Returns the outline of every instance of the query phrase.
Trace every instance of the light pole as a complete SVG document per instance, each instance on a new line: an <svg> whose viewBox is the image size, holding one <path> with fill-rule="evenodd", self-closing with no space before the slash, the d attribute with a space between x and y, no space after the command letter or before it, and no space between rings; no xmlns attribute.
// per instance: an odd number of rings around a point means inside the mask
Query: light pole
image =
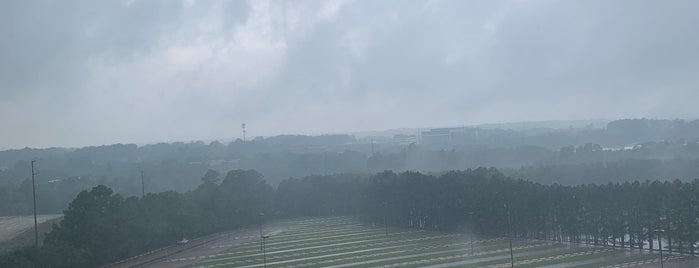
<svg viewBox="0 0 699 268"><path fill-rule="evenodd" d="M35 246L38 247L38 234L37 213L36 201L35 178L35 174L36 176L34 164L37 161L33 160L31 162L32 182L32 186L33 204L34 224L35 242Z"/></svg>
<svg viewBox="0 0 699 268"><path fill-rule="evenodd" d="M508 236L510 252L511 260L511 267L514 268L514 259L513 255L512 238L511 221L510 216L510 212L509 205L508 207L505 203L505 207L507 211L508 232Z"/></svg>
<svg viewBox="0 0 699 268"><path fill-rule="evenodd" d="M263 267L266 268L266 242L265 242L268 237L269 239L269 235L263 235L265 236L261 236L262 240L263 250Z"/></svg>
<svg viewBox="0 0 699 268"><path fill-rule="evenodd" d="M384 219L385 231L385 235L388 236L388 232L387 215L387 203L385 200L382 204L384 208L384 214L383 212Z"/></svg>
<svg viewBox="0 0 699 268"><path fill-rule="evenodd" d="M263 213L259 213L258 215L259 219L259 223L260 241L260 250L263 251L264 249L264 244L263 227L263 218L265 214Z"/></svg>
<svg viewBox="0 0 699 268"><path fill-rule="evenodd" d="M471 252L471 256L475 255L474 254L474 245L473 247L474 239L473 228L470 228L470 240ZM473 227L473 218L474 212L472 211L470 212L468 212L470 221L470 226Z"/></svg>
<svg viewBox="0 0 699 268"><path fill-rule="evenodd" d="M662 245L662 238L661 234L665 232L665 230L663 229L658 229L654 230L658 235L659 248L660 256L660 260L661 268L664 268L663 260Z"/></svg>

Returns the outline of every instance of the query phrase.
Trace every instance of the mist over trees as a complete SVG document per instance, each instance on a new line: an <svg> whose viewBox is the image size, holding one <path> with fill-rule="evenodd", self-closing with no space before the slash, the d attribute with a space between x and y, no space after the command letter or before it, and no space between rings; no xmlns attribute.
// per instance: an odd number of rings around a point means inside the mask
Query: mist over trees
<svg viewBox="0 0 699 268"><path fill-rule="evenodd" d="M261 173L271 185L278 186L283 179L338 173L371 174L385 170L408 171L436 174L446 171L482 167L496 167L507 175L546 184L555 183L570 185L586 183L601 183L640 180L691 180L699 178L697 163L699 156L699 121L634 119L625 119L610 122L601 127L573 122L525 123L434 129L417 131L409 130L386 131L388 136L381 136L381 132L359 135L338 134L317 136L285 135L228 142L189 142L161 143L139 146L132 144L119 144L72 149L64 148L7 150L0 152L0 215L27 214L31 213L29 170L29 160L38 159L37 193L40 213L59 213L78 192L101 184L106 185L123 196L141 195L141 171L143 171L146 192L178 191L183 192L194 189L199 185L198 177L210 169L222 172L237 169L254 169Z"/></svg>

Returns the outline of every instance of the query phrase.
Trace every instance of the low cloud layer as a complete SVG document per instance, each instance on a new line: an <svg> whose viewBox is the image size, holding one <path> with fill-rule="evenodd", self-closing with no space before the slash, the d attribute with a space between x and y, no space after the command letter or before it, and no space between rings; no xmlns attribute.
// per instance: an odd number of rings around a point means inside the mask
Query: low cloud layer
<svg viewBox="0 0 699 268"><path fill-rule="evenodd" d="M305 134L411 127L471 124L491 122L632 117L699 117L696 101L699 97L699 20L696 16L698 1L265 1L2 1L0 10L0 148L98 145L112 143L235 138L241 136L240 123L247 123L250 135Z"/></svg>

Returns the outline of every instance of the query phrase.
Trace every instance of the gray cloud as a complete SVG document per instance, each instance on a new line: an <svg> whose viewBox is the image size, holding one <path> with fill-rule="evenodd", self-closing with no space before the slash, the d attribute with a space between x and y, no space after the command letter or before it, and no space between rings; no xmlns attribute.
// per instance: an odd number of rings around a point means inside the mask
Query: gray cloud
<svg viewBox="0 0 699 268"><path fill-rule="evenodd" d="M267 1L126 1L8 1L0 3L0 123L0 148L32 146L74 146L105 143L226 138L238 137L240 123L247 122L253 135L269 135L283 133L317 133L418 126L454 125L504 121L633 117L698 117L694 102L699 96L699 51L699 30L694 12L699 4L694 1Z"/></svg>

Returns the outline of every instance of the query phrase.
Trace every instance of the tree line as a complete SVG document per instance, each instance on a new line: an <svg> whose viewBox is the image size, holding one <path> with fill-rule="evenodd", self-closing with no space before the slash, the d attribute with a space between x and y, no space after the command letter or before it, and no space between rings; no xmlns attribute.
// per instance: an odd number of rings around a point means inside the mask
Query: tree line
<svg viewBox="0 0 699 268"><path fill-rule="evenodd" d="M384 221L391 225L412 228L426 228L446 231L467 230L484 235L504 235L508 233L518 237L645 249L653 249L660 234L666 250L694 254L699 236L699 180L684 182L678 180L670 181L646 181L568 186L557 184L546 185L525 180L509 178L493 168L477 168L434 175L411 172L395 173L389 170L369 177L344 174L308 177L301 179L290 179L281 183L277 190L278 203L282 213L293 215L352 215L380 224ZM508 227L508 216L512 224Z"/></svg>
<svg viewBox="0 0 699 268"><path fill-rule="evenodd" d="M198 189L185 193L172 192L150 193L142 197L131 197L125 198L103 185L96 186L89 191L81 191L65 211L63 219L48 234L40 247L30 247L19 249L0 257L0 267L96 267L171 244L184 238L194 238L221 231L234 229L257 223L257 214L262 211L271 211L275 190L263 180L261 174L251 170L235 170L228 173L222 181L217 172L211 170L206 173Z"/></svg>
<svg viewBox="0 0 699 268"><path fill-rule="evenodd" d="M290 177L302 178L314 174L357 173L376 173L384 170L434 172L491 166L496 167L508 176L549 184L554 182L568 185L648 180L680 179L686 181L699 178L699 143L661 142L649 142L624 150L605 150L598 144L587 144L579 146L568 146L555 151L533 146L524 146L512 148L462 148L458 150L429 150L420 145L409 145L397 151L379 152L369 155L356 151L324 151L303 153L285 152L268 152L225 156L215 155L210 158L189 158L156 160L143 162L101 162L116 158L131 147L115 146L112 158L102 156L99 161L88 158L68 159L58 158L38 160L37 193L40 213L60 213L77 193L101 184L109 186L115 192L125 196L141 194L141 170L145 175L146 192L176 191L183 192L195 189L199 184L198 177L209 169L222 171L237 169L253 169L263 174L269 184L276 186L284 179ZM4 170L0 169L0 215L26 215L32 213L30 169L30 161L21 161L12 167ZM201 147L187 145L188 150L201 152L202 157L209 151L225 145L213 143ZM175 149L165 146L171 150L164 150L163 158ZM110 147L106 147L95 151L111 151Z"/></svg>
<svg viewBox="0 0 699 268"><path fill-rule="evenodd" d="M699 178L699 144L696 139L699 121L639 120L620 120L610 122L606 129L520 130L488 130L477 128L464 128L462 133L443 137L454 143L446 147L432 145L423 139L421 143L407 143L404 137L357 137L350 135L323 135L319 136L287 135L225 143L219 142L162 143L139 146L132 144L119 144L71 149L66 148L28 149L0 151L0 215L26 215L32 213L30 163L32 159L38 160L39 175L36 179L40 213L60 213L77 193L101 184L124 196L136 195L141 193L141 172L145 173L146 192L178 191L183 192L195 189L199 183L198 176L210 169L222 171L237 169L254 169L261 173L271 185L275 186L288 177L299 178L315 174L352 173L376 173L384 170L434 172L491 166L496 167L509 176L545 183L555 182L568 185L646 180L680 179L685 181ZM622 137L636 137L616 143L583 134L592 131ZM554 141L559 147L537 141Z"/></svg>
<svg viewBox="0 0 699 268"><path fill-rule="evenodd" d="M64 218L47 236L42 246L21 249L0 257L0 267L95 267L173 243L185 237L190 238L251 225L258 223L260 211L273 218L345 215L354 216L369 223L453 232L466 230L486 236L502 236L508 234L518 237L645 249L653 249L659 234L655 231L662 229L665 249L677 252L694 253L699 234L699 180L689 182L673 181L669 182L651 181L567 186L556 184L548 185L507 177L494 168L479 168L436 174L384 171L373 175L347 174L320 175L282 181L276 189L268 184L260 173L253 170L232 170L222 178L216 171L210 170L202 177L199 187L186 193L168 192L125 198L102 185L78 194L64 213Z"/></svg>

